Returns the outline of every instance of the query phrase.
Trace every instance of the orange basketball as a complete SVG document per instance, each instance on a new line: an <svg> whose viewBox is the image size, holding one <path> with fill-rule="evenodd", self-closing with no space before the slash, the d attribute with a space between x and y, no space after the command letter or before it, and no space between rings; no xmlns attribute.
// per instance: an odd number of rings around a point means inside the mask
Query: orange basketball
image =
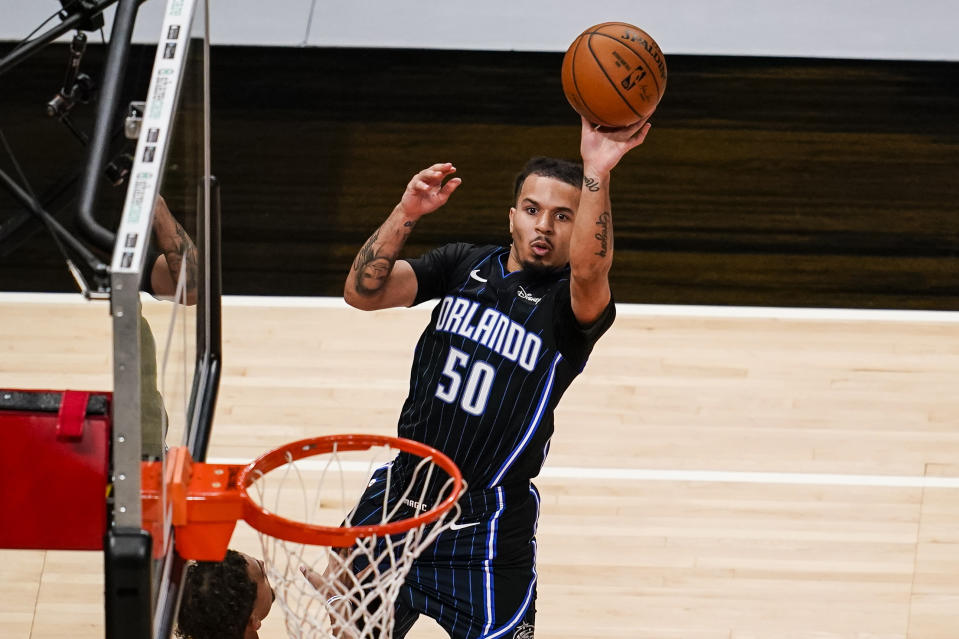
<svg viewBox="0 0 959 639"><path fill-rule="evenodd" d="M565 95L574 109L592 123L610 127L626 127L649 118L664 94L667 75L665 58L658 44L644 31L632 25L620 22L606 22L589 28L576 38L565 53L562 69L562 82Z"/></svg>

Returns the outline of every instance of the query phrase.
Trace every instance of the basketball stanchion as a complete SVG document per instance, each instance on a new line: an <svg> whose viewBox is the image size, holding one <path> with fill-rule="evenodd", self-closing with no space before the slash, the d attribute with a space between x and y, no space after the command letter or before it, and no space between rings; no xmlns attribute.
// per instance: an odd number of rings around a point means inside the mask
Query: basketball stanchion
<svg viewBox="0 0 959 639"><path fill-rule="evenodd" d="M246 465L195 463L185 447L171 450L165 467L159 462L143 463L143 499L144 529L159 530L165 517L172 520L177 552L187 560L222 561L237 521L242 519L259 532L266 572L285 616L289 637L360 639L389 636L393 627L394 601L415 558L457 519L459 508L457 502L465 487L459 469L445 454L423 444L402 438L370 435L335 435L296 441L268 452ZM362 512L355 506L363 494Z"/></svg>

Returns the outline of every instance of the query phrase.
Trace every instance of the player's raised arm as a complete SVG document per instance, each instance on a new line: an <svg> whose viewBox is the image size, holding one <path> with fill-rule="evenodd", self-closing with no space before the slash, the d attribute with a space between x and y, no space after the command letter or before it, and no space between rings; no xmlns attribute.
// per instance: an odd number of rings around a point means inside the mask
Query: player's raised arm
<svg viewBox="0 0 959 639"><path fill-rule="evenodd" d="M170 211L164 199L157 195L154 211L153 230L156 244L160 254L151 268L150 283L154 295L163 298L173 298L176 292L181 266L185 268L186 281L185 286L186 304L191 305L196 304L198 268L197 249L192 240Z"/></svg>
<svg viewBox="0 0 959 639"><path fill-rule="evenodd" d="M457 170L450 162L434 165L417 173L408 184L401 199L387 219L373 234L358 252L346 279L344 290L344 298L347 303L362 310L375 310L399 306L409 306L414 302L417 291L417 283L415 275L409 263L397 259L413 228L420 218L442 207L461 182L459 178L445 179Z"/></svg>
<svg viewBox="0 0 959 639"><path fill-rule="evenodd" d="M572 310L580 324L589 325L599 318L611 298L608 276L613 257L613 225L610 195L610 172L627 152L642 143L650 127L649 123L638 123L630 127L612 130L595 128L583 117L581 140L581 155L583 160L584 182L570 242L570 290Z"/></svg>

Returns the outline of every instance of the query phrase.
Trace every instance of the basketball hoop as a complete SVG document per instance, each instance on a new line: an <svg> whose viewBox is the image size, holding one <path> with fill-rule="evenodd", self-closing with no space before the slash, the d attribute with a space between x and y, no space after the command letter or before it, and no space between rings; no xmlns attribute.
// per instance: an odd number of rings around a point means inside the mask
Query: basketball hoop
<svg viewBox="0 0 959 639"><path fill-rule="evenodd" d="M285 616L289 636L299 638L371 639L391 636L395 600L414 559L456 520L463 481L457 466L444 454L424 444L401 438L369 435L336 435L293 442L266 453L246 466L193 463L186 448L171 450L163 482L160 462L145 463L143 473L144 528L154 531L165 516L159 511L165 489L178 553L186 559L222 560L237 520L243 519L259 532L266 571Z"/></svg>

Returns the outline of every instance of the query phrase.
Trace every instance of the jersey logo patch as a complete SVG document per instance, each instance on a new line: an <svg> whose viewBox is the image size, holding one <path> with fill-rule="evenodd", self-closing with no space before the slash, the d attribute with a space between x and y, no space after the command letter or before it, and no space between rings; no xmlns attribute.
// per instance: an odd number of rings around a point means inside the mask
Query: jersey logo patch
<svg viewBox="0 0 959 639"><path fill-rule="evenodd" d="M470 272L470 277L480 282L484 283L488 282L486 281L488 280L483 278L478 275L478 269L474 269L474 270Z"/></svg>
<svg viewBox="0 0 959 639"><path fill-rule="evenodd" d="M540 297L535 297L529 293L520 285L517 295L520 298L533 303L536 304L540 302L542 298Z"/></svg>
<svg viewBox="0 0 959 639"><path fill-rule="evenodd" d="M534 635L534 626L528 623L524 622L518 627L513 635L513 639L533 639Z"/></svg>

